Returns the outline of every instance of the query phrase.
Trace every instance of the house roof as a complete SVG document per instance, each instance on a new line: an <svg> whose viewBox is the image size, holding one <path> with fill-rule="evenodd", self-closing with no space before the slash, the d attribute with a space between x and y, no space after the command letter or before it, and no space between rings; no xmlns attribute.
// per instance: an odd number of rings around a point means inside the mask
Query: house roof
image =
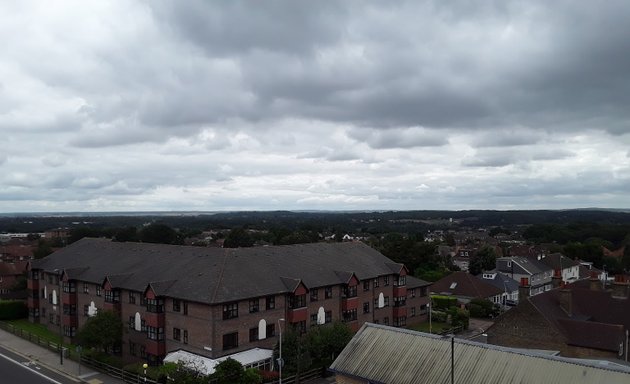
<svg viewBox="0 0 630 384"><path fill-rule="evenodd" d="M451 366L451 352L454 356L454 381L458 383L480 384L507 383L570 383L574 384L602 382L611 383L627 383L630 379L630 369L620 365L604 367L591 363L508 348L454 338L453 345L450 338L380 325L365 323L333 363L330 368L333 372L378 383L417 384L450 382Z"/></svg>
<svg viewBox="0 0 630 384"><path fill-rule="evenodd" d="M26 272L26 268L29 261L20 261L12 263L2 262L0 260L0 276L20 275Z"/></svg>
<svg viewBox="0 0 630 384"><path fill-rule="evenodd" d="M42 259L33 261L33 268L51 271L58 269L72 270L74 279L101 284L106 276L115 287L143 292L149 283L168 282L167 284L154 284L153 287L167 296L207 303L218 303L287 292L300 281L307 287L319 287L345 283L344 279L352 272L360 280L392 274L392 265L398 265L377 251L360 242L332 243L320 243L228 249L125 242L114 242L106 239L84 238ZM338 271L349 271L339 275Z"/></svg>
<svg viewBox="0 0 630 384"><path fill-rule="evenodd" d="M432 283L430 282L425 281L410 275L406 275L406 285L408 289L416 288L421 287L426 287L432 285Z"/></svg>
<svg viewBox="0 0 630 384"><path fill-rule="evenodd" d="M456 296L474 298L488 298L503 293L503 290L496 287L466 272L456 271L444 277L433 284L430 290L435 293L447 293Z"/></svg>
<svg viewBox="0 0 630 384"><path fill-rule="evenodd" d="M550 268L554 270L559 270L571 267L575 267L581 264L577 261L569 258L565 256L560 253L552 253L554 254L547 255L539 260L544 264Z"/></svg>
<svg viewBox="0 0 630 384"><path fill-rule="evenodd" d="M485 271L484 274L493 274L495 278L491 279L487 279L483 277L483 274L477 275L476 277L487 283L492 285L498 288L503 292L513 292L518 291L519 283L507 275L503 273L496 270L492 270L490 271Z"/></svg>
<svg viewBox="0 0 630 384"><path fill-rule="evenodd" d="M530 258L526 257L516 256L507 257L499 258L496 260L510 260L512 263L512 267L508 270L500 270L503 272L509 273L513 271L513 273L529 275L533 275L542 273L552 271L552 268L548 267L543 263L535 259Z"/></svg>
<svg viewBox="0 0 630 384"><path fill-rule="evenodd" d="M625 329L630 329L630 299L623 299L613 298L609 291L597 291L589 289L589 281L579 281L561 288L554 289L536 296L528 298L534 306L549 322L553 326L565 336L567 344L614 351L619 351L619 343L625 333ZM570 293L571 307L571 313L567 313L560 305L560 296L564 290Z"/></svg>

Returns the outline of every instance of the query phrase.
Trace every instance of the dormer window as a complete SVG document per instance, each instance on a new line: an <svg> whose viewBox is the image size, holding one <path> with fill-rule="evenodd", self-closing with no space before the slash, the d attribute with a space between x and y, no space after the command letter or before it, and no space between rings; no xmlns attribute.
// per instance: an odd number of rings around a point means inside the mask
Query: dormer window
<svg viewBox="0 0 630 384"><path fill-rule="evenodd" d="M147 299L146 302L147 310L148 312L159 313L163 313L164 311L164 300L162 299Z"/></svg>
<svg viewBox="0 0 630 384"><path fill-rule="evenodd" d="M112 303L116 303L120 302L120 292L117 290L105 290L105 302Z"/></svg>
<svg viewBox="0 0 630 384"><path fill-rule="evenodd" d="M304 307L306 306L306 295L304 294L302 295L290 295L289 300L289 307L290 309L294 309Z"/></svg>
<svg viewBox="0 0 630 384"><path fill-rule="evenodd" d="M357 295L357 286L344 286L343 289L342 294L342 298L349 298L356 297Z"/></svg>

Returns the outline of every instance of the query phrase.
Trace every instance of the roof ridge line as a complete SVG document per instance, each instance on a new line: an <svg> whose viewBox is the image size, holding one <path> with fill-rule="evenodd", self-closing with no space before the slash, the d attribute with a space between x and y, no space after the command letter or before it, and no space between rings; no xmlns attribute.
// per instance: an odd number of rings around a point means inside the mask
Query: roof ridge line
<svg viewBox="0 0 630 384"><path fill-rule="evenodd" d="M224 256L220 271L219 276L217 280L217 284L215 285L215 289L212 296L211 302L215 302L218 292L219 288L221 285L224 274L226 263L227 265L227 260L229 252L229 249L224 249Z"/></svg>

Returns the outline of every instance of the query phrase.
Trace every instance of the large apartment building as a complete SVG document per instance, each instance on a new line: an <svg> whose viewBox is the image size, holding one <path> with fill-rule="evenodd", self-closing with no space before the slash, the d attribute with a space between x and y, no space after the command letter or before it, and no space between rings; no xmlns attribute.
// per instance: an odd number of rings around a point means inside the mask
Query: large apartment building
<svg viewBox="0 0 630 384"><path fill-rule="evenodd" d="M410 276L405 266L394 262L363 243L325 243L228 249L116 242L105 239L85 238L42 259L33 261L29 267L29 317L32 322L46 324L51 331L62 331L70 342L88 319L102 310L115 310L126 324L120 353L125 361L145 360L153 364L159 364L168 352L182 350L213 359L256 348L271 349L277 341L278 328L290 326L305 333L310 327L343 320L355 331L365 322L404 326L426 321L428 283Z"/></svg>

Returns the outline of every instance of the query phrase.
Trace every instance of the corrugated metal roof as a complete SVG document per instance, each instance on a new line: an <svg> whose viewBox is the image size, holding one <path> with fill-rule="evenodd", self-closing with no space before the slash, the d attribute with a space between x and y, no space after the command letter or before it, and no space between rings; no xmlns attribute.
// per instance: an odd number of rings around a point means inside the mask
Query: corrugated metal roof
<svg viewBox="0 0 630 384"><path fill-rule="evenodd" d="M366 323L353 338L331 366L331 370L337 373L388 384L422 384L451 383L451 342L450 338L385 326ZM568 383L572 384L591 383L630 383L630 369L622 368L604 368L553 356L545 356L533 353L529 354L507 348L473 342L465 340L455 339L454 346L454 382L470 384L515 383Z"/></svg>

